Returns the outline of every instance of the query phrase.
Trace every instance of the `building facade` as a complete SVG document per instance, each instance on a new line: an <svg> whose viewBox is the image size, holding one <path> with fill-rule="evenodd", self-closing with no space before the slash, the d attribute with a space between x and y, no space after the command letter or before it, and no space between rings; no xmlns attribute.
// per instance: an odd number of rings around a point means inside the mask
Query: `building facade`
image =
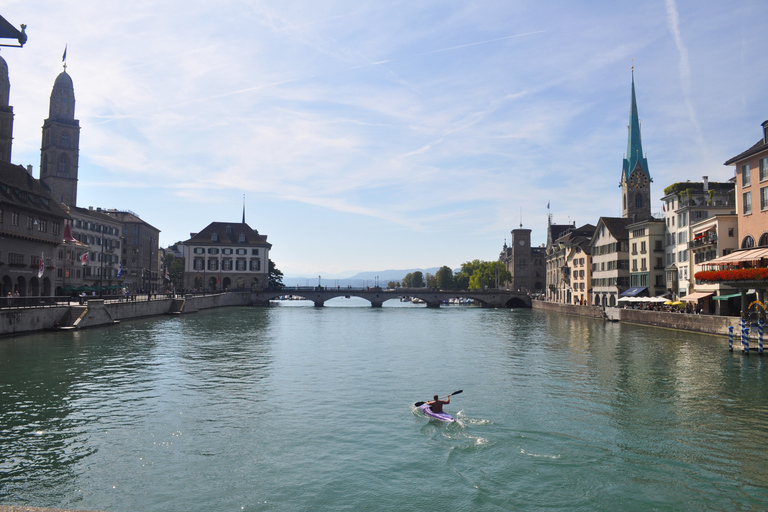
<svg viewBox="0 0 768 512"><path fill-rule="evenodd" d="M51 296L55 290L57 265L58 247L62 242L65 224L69 218L57 201L52 200L46 188L37 180L32 177L31 170L0 161L0 276L0 295L4 296L17 293L22 296Z"/></svg>
<svg viewBox="0 0 768 512"><path fill-rule="evenodd" d="M675 298L686 296L694 291L693 279L694 265L688 245L693 239L692 225L716 215L735 213L733 182L718 183L710 182L705 175L702 182L690 182L676 183L665 188L665 195L662 200L664 205L666 231L665 256L667 291Z"/></svg>
<svg viewBox="0 0 768 512"><path fill-rule="evenodd" d="M159 238L160 230L145 222L136 214L128 210L102 209L101 211L121 224L123 234L120 243L120 261L117 268L123 272L118 281L129 291L133 293L154 293L162 288L162 279L159 273L160 265Z"/></svg>
<svg viewBox="0 0 768 512"><path fill-rule="evenodd" d="M725 162L725 165L735 165L735 195L737 204L738 226L740 242L739 247L743 249L768 246L768 120L762 123L762 138L750 148Z"/></svg>
<svg viewBox="0 0 768 512"><path fill-rule="evenodd" d="M531 230L520 228L511 231L511 239L509 247L506 242L499 257L499 259L512 276L511 282L506 285L507 289L535 294L543 292L545 284L545 250L540 247L531 247Z"/></svg>
<svg viewBox="0 0 768 512"><path fill-rule="evenodd" d="M630 219L622 218L600 217L591 242L592 264L592 290L591 303L596 306L615 307L618 303L619 296L629 287L630 272L629 267L629 239L627 227L630 223Z"/></svg>
<svg viewBox="0 0 768 512"><path fill-rule="evenodd" d="M664 219L649 218L643 221L626 226L629 236L630 262L630 287L638 291L633 295L654 296L660 296L666 294L666 277L664 259L664 243L666 231Z"/></svg>
<svg viewBox="0 0 768 512"><path fill-rule="evenodd" d="M95 288L112 287L122 285L123 279L116 278L120 267L122 241L123 237L123 224L119 221L103 212L101 208L82 208L67 206L66 209L71 218L70 224L72 237L82 243L87 245L88 256L83 263L83 279L85 285Z"/></svg>
<svg viewBox="0 0 768 512"><path fill-rule="evenodd" d="M182 243L185 265L183 284L186 290L207 291L242 290L265 290L269 283L269 251L271 247L266 235L261 235L246 223L235 223L213 222L200 232L191 234L190 238Z"/></svg>

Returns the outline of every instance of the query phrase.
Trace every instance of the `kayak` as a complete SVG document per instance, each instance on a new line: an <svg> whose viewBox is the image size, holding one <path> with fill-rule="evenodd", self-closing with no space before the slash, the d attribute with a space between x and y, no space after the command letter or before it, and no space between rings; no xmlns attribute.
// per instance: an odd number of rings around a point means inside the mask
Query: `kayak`
<svg viewBox="0 0 768 512"><path fill-rule="evenodd" d="M431 410L430 406L425 403L417 407L421 410L428 416L435 419L446 422L452 422L456 420L449 414L445 412L436 413Z"/></svg>

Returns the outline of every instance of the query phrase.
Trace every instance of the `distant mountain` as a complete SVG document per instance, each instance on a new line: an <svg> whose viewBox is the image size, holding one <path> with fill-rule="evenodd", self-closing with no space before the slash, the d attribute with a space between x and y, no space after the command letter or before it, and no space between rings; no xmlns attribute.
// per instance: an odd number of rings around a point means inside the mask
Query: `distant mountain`
<svg viewBox="0 0 768 512"><path fill-rule="evenodd" d="M319 281L321 286L346 287L351 287L356 288L368 286L375 286L378 278L378 286L385 287L391 281L400 281L404 278L406 274L420 271L425 275L429 273L434 275L439 268L438 266L425 269L418 268L416 269L394 270L374 271L363 271L349 277L337 279L333 278L322 278L319 280L317 276L312 277L286 276L282 279L286 287L305 286L317 286Z"/></svg>

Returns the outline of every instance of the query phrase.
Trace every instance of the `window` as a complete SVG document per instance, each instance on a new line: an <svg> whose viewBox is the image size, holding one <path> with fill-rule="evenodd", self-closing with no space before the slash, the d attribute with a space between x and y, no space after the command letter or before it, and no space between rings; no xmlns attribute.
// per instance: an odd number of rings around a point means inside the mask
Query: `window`
<svg viewBox="0 0 768 512"><path fill-rule="evenodd" d="M635 197L635 206L636 208L640 208L643 206L643 202L642 195L639 193L637 193Z"/></svg>
<svg viewBox="0 0 768 512"><path fill-rule="evenodd" d="M216 242L218 241L218 237L217 233L212 233L211 236L211 241Z"/></svg>
<svg viewBox="0 0 768 512"><path fill-rule="evenodd" d="M242 248L238 248L237 250L236 248L236 254L239 255L246 255L247 253L247 249Z"/></svg>
<svg viewBox="0 0 768 512"><path fill-rule="evenodd" d="M59 235L60 233L61 226L59 222L53 222L52 225L52 234L55 235ZM2 215L0 211L0 222L2 222Z"/></svg>
<svg viewBox="0 0 768 512"><path fill-rule="evenodd" d="M261 260L259 259L253 259L255 260L250 260L250 270L253 271L260 271L261 269Z"/></svg>
<svg viewBox="0 0 768 512"><path fill-rule="evenodd" d="M244 243L246 242L246 238L245 234L240 233L238 238L239 242L240 243Z"/></svg>
<svg viewBox="0 0 768 512"><path fill-rule="evenodd" d="M219 254L219 249L217 248L209 248L208 250L208 254Z"/></svg>
<svg viewBox="0 0 768 512"><path fill-rule="evenodd" d="M227 255L231 255L233 252L234 251L230 248L226 248L222 249L222 254Z"/></svg>
<svg viewBox="0 0 768 512"><path fill-rule="evenodd" d="M197 247L193 249L194 254L203 254L205 253L205 249L203 248Z"/></svg>
<svg viewBox="0 0 768 512"><path fill-rule="evenodd" d="M759 179L761 182L768 179L768 157L764 157L759 160Z"/></svg>
<svg viewBox="0 0 768 512"><path fill-rule="evenodd" d="M728 228L728 236L730 237L734 237L735 235L734 228Z"/></svg>
<svg viewBox="0 0 768 512"><path fill-rule="evenodd" d="M33 219L31 216L27 216L27 229L33 229Z"/></svg>
<svg viewBox="0 0 768 512"><path fill-rule="evenodd" d="M38 223L38 230L41 232L47 232L47 220L42 220L41 218Z"/></svg>
<svg viewBox="0 0 768 512"><path fill-rule="evenodd" d="M751 192L747 192L743 193L743 213L744 215L751 214Z"/></svg>
<svg viewBox="0 0 768 512"><path fill-rule="evenodd" d="M196 258L193 263L193 269L196 270L204 270L204 260L199 258Z"/></svg>
<svg viewBox="0 0 768 512"><path fill-rule="evenodd" d="M764 210L768 209L768 186L760 188L760 205L761 211Z"/></svg>
<svg viewBox="0 0 768 512"><path fill-rule="evenodd" d="M62 176L68 176L69 172L69 165L68 159L66 155L62 154L58 159L57 170L57 175Z"/></svg>
<svg viewBox="0 0 768 512"><path fill-rule="evenodd" d="M241 259L236 261L236 270L239 271L245 271L246 269L246 261Z"/></svg>
<svg viewBox="0 0 768 512"><path fill-rule="evenodd" d="M641 246L640 250L641 254L645 254L647 251L646 245L646 241L641 241Z"/></svg>
<svg viewBox="0 0 768 512"><path fill-rule="evenodd" d="M69 147L69 133L65 130L61 135L61 144L59 144L63 147Z"/></svg>
<svg viewBox="0 0 768 512"><path fill-rule="evenodd" d="M741 166L742 182L742 187L746 187L750 186L750 164L746 164Z"/></svg>
<svg viewBox="0 0 768 512"><path fill-rule="evenodd" d="M209 259L208 262L208 270L214 270L212 271L218 270L218 260L216 259Z"/></svg>
<svg viewBox="0 0 768 512"><path fill-rule="evenodd" d="M752 248L755 246L755 242L753 237L748 235L749 236L745 237L742 243L741 248L744 249Z"/></svg>
<svg viewBox="0 0 768 512"><path fill-rule="evenodd" d="M255 256L259 255L259 249L252 249L252 250L251 254Z"/></svg>

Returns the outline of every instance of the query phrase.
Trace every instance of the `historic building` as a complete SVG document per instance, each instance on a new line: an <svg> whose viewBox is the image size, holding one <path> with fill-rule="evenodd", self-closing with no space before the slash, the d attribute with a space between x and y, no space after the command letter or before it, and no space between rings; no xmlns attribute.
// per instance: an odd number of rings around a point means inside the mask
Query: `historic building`
<svg viewBox="0 0 768 512"><path fill-rule="evenodd" d="M31 170L0 161L0 295L5 296L16 293L23 296L30 295L52 295L56 284L56 270L57 248L61 244L65 225L68 216L59 203L51 199L47 189L37 180L32 177Z"/></svg>
<svg viewBox="0 0 768 512"><path fill-rule="evenodd" d="M522 228L511 230L510 247L505 242L499 259L512 276L511 282L507 284L507 289L531 293L542 293L545 285L545 260L546 252L543 247L531 247L531 230Z"/></svg>
<svg viewBox="0 0 768 512"><path fill-rule="evenodd" d="M694 263L690 251L690 244L694 239L693 225L714 215L735 213L734 196L734 184L730 182L720 183L710 182L705 175L701 182L681 182L666 187L665 195L662 199L665 214L666 236L665 245L666 289L675 299L686 296L694 291L693 278Z"/></svg>
<svg viewBox="0 0 768 512"><path fill-rule="evenodd" d="M618 303L619 296L629 287L630 272L629 267L629 238L627 226L631 223L631 219L623 218L600 217L591 242L592 264L592 304L597 306L610 307L615 307Z"/></svg>
<svg viewBox="0 0 768 512"><path fill-rule="evenodd" d="M630 261L630 288L621 295L624 296L660 296L666 293L666 279L664 257L665 252L664 245L666 230L664 219L651 218L627 225L627 230L629 235Z"/></svg>
<svg viewBox="0 0 768 512"><path fill-rule="evenodd" d="M628 130L628 139L627 152L623 161L622 172L620 186L622 190L623 218L631 219L634 223L651 217L651 209L650 204L651 198L650 185L652 181L649 171L647 160L643 152L641 139L640 126L635 92L634 75L632 71L630 119Z"/></svg>
<svg viewBox="0 0 768 512"><path fill-rule="evenodd" d="M50 98L49 109L49 117L43 122L40 173L40 179L50 190L53 198L62 203L73 206L77 205L77 189L80 127L79 121L74 118L75 112L75 100L73 83L71 77L67 74L66 69L56 78Z"/></svg>
<svg viewBox="0 0 768 512"><path fill-rule="evenodd" d="M191 290L219 291L224 290L263 290L267 288L269 279L269 251L272 245L267 242L267 236L261 234L244 222L238 223L212 222L199 233L191 233L190 238L182 243L185 261L184 280L184 289Z"/></svg>
<svg viewBox="0 0 768 512"><path fill-rule="evenodd" d="M128 210L104 209L100 211L119 222L122 226L123 234L120 253L122 274L119 282L132 292L158 292L162 287L162 281L158 281L160 265L159 238L160 230L144 221L136 214Z"/></svg>
<svg viewBox="0 0 768 512"><path fill-rule="evenodd" d="M735 213L719 214L690 225L694 237L689 243L694 276L698 272L704 270L704 264L720 256L725 256L738 249L738 219ZM738 306L736 299L741 294L727 282L711 282L694 280L694 292L683 298L687 300L696 300L701 306L704 313L717 314L726 314Z"/></svg>
<svg viewBox="0 0 768 512"><path fill-rule="evenodd" d="M734 165L736 179L735 186L740 244L740 248L744 249L768 246L768 120L762 123L762 138L750 148L726 161L724 165Z"/></svg>
<svg viewBox="0 0 768 512"><path fill-rule="evenodd" d="M101 208L81 208L65 205L65 209L71 218L70 225L72 237L82 243L87 245L88 256L81 261L84 284L94 288L114 287L118 285L117 276L120 267L123 223L102 211Z"/></svg>
<svg viewBox="0 0 768 512"><path fill-rule="evenodd" d="M547 294L548 300L561 303L572 304L588 304L591 275L591 268L586 267L591 264L589 243L595 231L595 226L587 224L578 228L573 225L562 226L549 224L548 239L554 239L548 244L546 257L547 273Z"/></svg>

